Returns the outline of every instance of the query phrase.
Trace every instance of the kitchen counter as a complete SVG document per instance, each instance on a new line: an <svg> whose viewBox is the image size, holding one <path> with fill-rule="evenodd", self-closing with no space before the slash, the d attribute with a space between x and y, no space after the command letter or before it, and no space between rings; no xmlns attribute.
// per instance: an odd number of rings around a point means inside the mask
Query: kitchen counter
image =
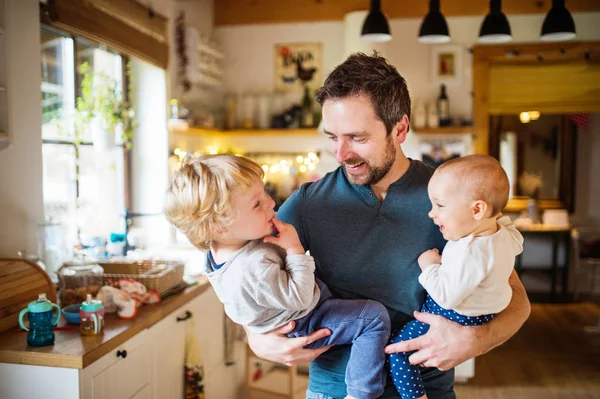
<svg viewBox="0 0 600 399"><path fill-rule="evenodd" d="M197 277L198 284L189 287L179 294L169 297L157 304L141 306L138 310L136 317L131 320L120 319L116 314L106 314L104 334L96 336L82 336L78 329L66 331L55 331L55 344L39 348L29 347L26 342L27 332L14 328L0 334L0 363L7 363L67 368L82 369L116 348L135 335L151 326L208 289L210 285L205 277Z"/></svg>

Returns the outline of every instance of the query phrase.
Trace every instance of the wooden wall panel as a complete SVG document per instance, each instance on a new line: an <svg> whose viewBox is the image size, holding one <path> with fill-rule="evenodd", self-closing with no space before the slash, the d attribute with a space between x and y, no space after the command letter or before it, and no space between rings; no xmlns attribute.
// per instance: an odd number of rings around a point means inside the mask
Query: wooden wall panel
<svg viewBox="0 0 600 399"><path fill-rule="evenodd" d="M215 25L231 25L326 21L338 21L343 20L345 14L354 11L369 9L369 0L215 0L214 5L214 11ZM389 18L421 18L428 12L428 0L381 0L382 9ZM489 9L489 0L442 0L441 5L441 11L446 16L461 16L486 15ZM503 0L502 5L503 11L507 14L535 14L546 13L550 8L552 0ZM600 0L567 0L566 5L571 12L583 12L600 11Z"/></svg>
<svg viewBox="0 0 600 399"><path fill-rule="evenodd" d="M559 64L509 65L495 64L490 67L489 114L516 113L531 110L549 113L600 112L600 64L582 62L577 63Z"/></svg>
<svg viewBox="0 0 600 399"><path fill-rule="evenodd" d="M49 18L51 25L57 28L108 46L123 53L140 58L166 70L168 63L168 46L166 34L166 19L159 15L155 15L151 18L132 0L122 0L117 3L113 0L48 0L44 13ZM142 22L144 18L149 20Z"/></svg>

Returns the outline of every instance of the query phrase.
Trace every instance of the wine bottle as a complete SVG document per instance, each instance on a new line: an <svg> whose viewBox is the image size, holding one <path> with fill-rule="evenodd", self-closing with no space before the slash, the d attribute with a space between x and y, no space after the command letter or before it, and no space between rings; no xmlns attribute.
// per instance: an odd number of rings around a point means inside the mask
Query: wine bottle
<svg viewBox="0 0 600 399"><path fill-rule="evenodd" d="M439 126L446 126L450 125L449 106L449 101L446 92L446 86L442 83L440 94L437 101L437 107L439 123Z"/></svg>
<svg viewBox="0 0 600 399"><path fill-rule="evenodd" d="M304 94L302 100L302 113L301 126L305 128L310 128L314 126L313 105L313 101L310 95L309 89L308 85L305 85L304 90Z"/></svg>

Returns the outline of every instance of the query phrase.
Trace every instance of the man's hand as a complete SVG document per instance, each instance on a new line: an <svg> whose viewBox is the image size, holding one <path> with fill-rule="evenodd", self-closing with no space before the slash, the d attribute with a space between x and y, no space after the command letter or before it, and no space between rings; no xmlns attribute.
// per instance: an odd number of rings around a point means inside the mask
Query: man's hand
<svg viewBox="0 0 600 399"><path fill-rule="evenodd" d="M267 243L271 243L277 245L286 250L287 255L296 254L304 254L305 251L301 243L296 230L293 225L285 223L274 217L272 220L275 230L276 236L267 236L262 240Z"/></svg>
<svg viewBox="0 0 600 399"><path fill-rule="evenodd" d="M436 264L441 264L441 257L439 253L438 249L431 249L426 251L419 256L418 261L419 266L423 271L427 267Z"/></svg>
<svg viewBox="0 0 600 399"><path fill-rule="evenodd" d="M255 334L246 330L247 333L249 346L256 355L261 358L272 362L281 363L290 366L297 364L311 361L330 348L330 346L316 349L305 349L304 346L312 343L331 334L330 329L323 329L317 330L308 336L296 338L289 338L285 335L293 330L295 326L294 320L277 329L265 334Z"/></svg>
<svg viewBox="0 0 600 399"><path fill-rule="evenodd" d="M409 362L414 365L420 365L424 367L435 367L442 371L448 370L463 362L480 354L478 346L479 342L478 336L486 326L464 326L440 316L428 313L414 312L415 318L420 321L430 325L428 332L422 336L414 339L390 345L384 349L387 354L402 352L417 351L409 357Z"/></svg>

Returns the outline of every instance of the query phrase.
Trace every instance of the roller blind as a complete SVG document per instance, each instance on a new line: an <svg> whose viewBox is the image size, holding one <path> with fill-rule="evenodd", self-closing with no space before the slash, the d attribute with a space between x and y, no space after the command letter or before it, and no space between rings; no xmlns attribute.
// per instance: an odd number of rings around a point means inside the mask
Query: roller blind
<svg viewBox="0 0 600 399"><path fill-rule="evenodd" d="M52 25L60 29L106 45L126 54L140 58L161 68L166 69L168 64L168 50L167 19L133 0L48 0L44 10Z"/></svg>
<svg viewBox="0 0 600 399"><path fill-rule="evenodd" d="M491 114L515 113L530 110L537 110L541 112L556 113L600 112L600 64L588 62L579 63L549 64L542 63L518 65L495 64L490 67L490 76L489 109Z"/></svg>

